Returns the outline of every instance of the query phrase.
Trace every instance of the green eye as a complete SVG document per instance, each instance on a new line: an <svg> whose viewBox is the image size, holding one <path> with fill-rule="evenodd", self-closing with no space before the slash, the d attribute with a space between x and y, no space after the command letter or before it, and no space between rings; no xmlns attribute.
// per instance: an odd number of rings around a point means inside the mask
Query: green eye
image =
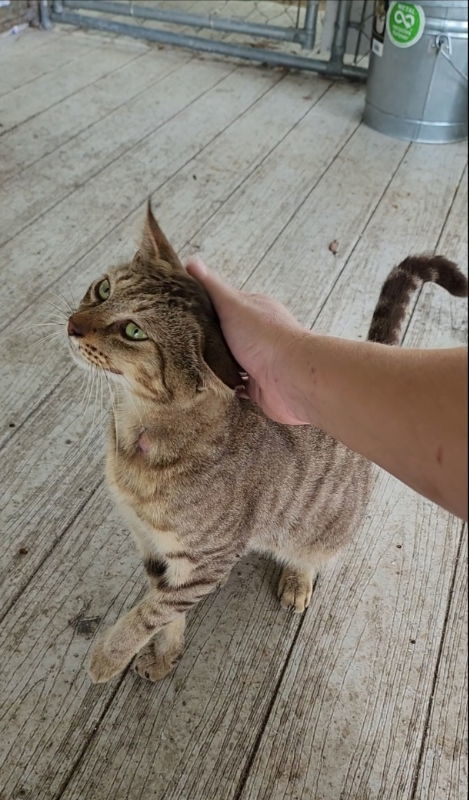
<svg viewBox="0 0 469 800"><path fill-rule="evenodd" d="M144 332L137 326L133 322L129 322L125 327L124 332L125 336L129 339L134 340L145 340L148 338Z"/></svg>
<svg viewBox="0 0 469 800"><path fill-rule="evenodd" d="M110 294L110 285L109 280L105 279L98 284L97 289L97 293L100 299L104 301L109 298Z"/></svg>

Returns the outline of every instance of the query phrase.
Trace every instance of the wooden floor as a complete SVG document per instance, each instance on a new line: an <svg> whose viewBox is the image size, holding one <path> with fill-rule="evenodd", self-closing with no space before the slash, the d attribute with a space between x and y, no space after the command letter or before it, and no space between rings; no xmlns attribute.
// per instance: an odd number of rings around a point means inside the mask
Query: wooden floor
<svg viewBox="0 0 469 800"><path fill-rule="evenodd" d="M254 557L242 563L224 588L201 604L191 617L186 653L173 675L156 686L141 681L130 671L107 685L92 686L85 670L95 629L109 624L134 603L144 584L139 558L103 487L102 415L85 404L81 372L72 365L61 336L48 336L37 323L55 320L55 305L79 296L108 265L132 252L150 192L166 231L184 256L197 250L233 284L277 296L306 325L340 336L364 337L381 284L391 266L411 252L435 249L465 265L467 184L466 145L421 146L384 137L362 126L363 86L205 57L99 34L57 28L51 33L29 30L17 40L0 38L0 230L2 519L1 800L462 800L467 792L466 534L460 522L378 470L367 516L344 560L320 577L310 609L302 618L282 611L274 596L277 567ZM421 293L404 335L407 346L444 346L467 341L466 304L432 285ZM327 248L337 239L337 255Z"/></svg>

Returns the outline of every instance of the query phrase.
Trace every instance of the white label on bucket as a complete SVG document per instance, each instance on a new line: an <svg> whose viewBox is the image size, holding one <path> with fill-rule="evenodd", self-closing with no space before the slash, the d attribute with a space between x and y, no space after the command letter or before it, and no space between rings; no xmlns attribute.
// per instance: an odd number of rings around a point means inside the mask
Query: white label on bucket
<svg viewBox="0 0 469 800"><path fill-rule="evenodd" d="M383 53L383 43L373 38L372 41L372 52L376 55L380 57L382 57Z"/></svg>
<svg viewBox="0 0 469 800"><path fill-rule="evenodd" d="M403 48L411 47L419 41L423 33L425 25L425 16L423 8L419 5L412 3L395 0L388 10L386 30L390 40L396 47Z"/></svg>

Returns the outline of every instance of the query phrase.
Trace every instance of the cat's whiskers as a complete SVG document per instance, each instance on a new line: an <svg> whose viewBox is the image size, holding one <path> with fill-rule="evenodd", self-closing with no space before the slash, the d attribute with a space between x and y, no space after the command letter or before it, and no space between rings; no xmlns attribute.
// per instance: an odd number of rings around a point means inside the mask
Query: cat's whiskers
<svg viewBox="0 0 469 800"><path fill-rule="evenodd" d="M83 400L83 416L85 417L87 413L88 408L92 393L92 388L94 377L94 373L91 365L88 363L88 368L86 372L87 379L87 383Z"/></svg>
<svg viewBox="0 0 469 800"><path fill-rule="evenodd" d="M68 314L72 314L74 310L69 302L64 296L59 293L55 291L54 290L54 295L55 299L59 301L65 305L65 309L67 310ZM57 304L56 306L57 310L62 310ZM50 301L49 301L51 305L55 305Z"/></svg>
<svg viewBox="0 0 469 800"><path fill-rule="evenodd" d="M62 336L60 331L53 331L44 336L34 340L34 344L39 344L52 339L53 338L58 336Z"/></svg>
<svg viewBox="0 0 469 800"><path fill-rule="evenodd" d="M100 423L102 422L104 417L106 413L105 392L105 388L106 376L104 371L101 376L100 384L101 390L100 403L101 401L101 416Z"/></svg>
<svg viewBox="0 0 469 800"><path fill-rule="evenodd" d="M92 426L95 427L95 412L97 412L96 421L96 426L101 426L102 421L107 409L106 410L104 391L105 384L107 377L105 370L96 367L96 377L97 375L95 398L95 411L93 414L93 419Z"/></svg>
<svg viewBox="0 0 469 800"><path fill-rule="evenodd" d="M72 289L70 282L67 279L67 289L72 305L74 309L78 308L79 304L79 301L77 301L76 297ZM65 297L64 299L65 301L70 308L70 304L69 302Z"/></svg>
<svg viewBox="0 0 469 800"><path fill-rule="evenodd" d="M78 396L81 397L81 404L83 409L83 402L86 390L87 390L90 377L88 371L83 370L82 375L82 379L78 391Z"/></svg>
<svg viewBox="0 0 469 800"><path fill-rule="evenodd" d="M67 323L67 316L65 316L61 314L52 312L51 314L48 314L48 320L54 321L60 324L65 327Z"/></svg>
<svg viewBox="0 0 469 800"><path fill-rule="evenodd" d="M51 308L52 312L48 311L48 317L53 313L65 323L69 316L71 312L67 309L62 308L53 303L49 301L45 301L45 304Z"/></svg>
<svg viewBox="0 0 469 800"><path fill-rule="evenodd" d="M90 413L92 409L92 414L91 429L95 431L96 401L97 403L96 385L98 381L97 375L95 366L93 368L93 384L92 391Z"/></svg>
<svg viewBox="0 0 469 800"><path fill-rule="evenodd" d="M97 367L96 376L97 376L96 383L96 389L94 401L94 406L92 426L93 428L100 423L100 419L102 411L102 392L103 370ZM97 414L97 418L95 419L96 414Z"/></svg>
<svg viewBox="0 0 469 800"><path fill-rule="evenodd" d="M118 451L118 433L117 412L117 408L115 400L115 396L113 390L113 386L108 374L104 371L104 375L106 382L107 387L109 391L111 402L111 406L112 414L114 422L115 438L115 442L116 448L115 452L117 457Z"/></svg>
<svg viewBox="0 0 469 800"><path fill-rule="evenodd" d="M93 369L93 378L92 387L90 409L91 413L91 406L93 411L92 416L91 429L95 430L96 405L97 403L97 388L99 379L98 376L98 370L95 366Z"/></svg>
<svg viewBox="0 0 469 800"><path fill-rule="evenodd" d="M16 331L22 332L29 331L34 328L48 327L55 326L57 330L64 323L60 323L57 321L46 321L48 322L33 323L29 323L19 327Z"/></svg>

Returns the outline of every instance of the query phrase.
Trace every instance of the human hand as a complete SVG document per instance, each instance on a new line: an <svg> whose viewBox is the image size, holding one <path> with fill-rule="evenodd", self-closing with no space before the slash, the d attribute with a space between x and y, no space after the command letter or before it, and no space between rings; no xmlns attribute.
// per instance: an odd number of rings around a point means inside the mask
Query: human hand
<svg viewBox="0 0 469 800"><path fill-rule="evenodd" d="M288 377L288 364L294 351L306 332L282 304L266 296L239 291L227 285L210 270L198 256L189 259L186 266L188 273L202 284L209 294L217 312L226 341L235 359L247 374L246 394L262 408L265 414L274 420L286 424L306 424L301 412L301 400Z"/></svg>

